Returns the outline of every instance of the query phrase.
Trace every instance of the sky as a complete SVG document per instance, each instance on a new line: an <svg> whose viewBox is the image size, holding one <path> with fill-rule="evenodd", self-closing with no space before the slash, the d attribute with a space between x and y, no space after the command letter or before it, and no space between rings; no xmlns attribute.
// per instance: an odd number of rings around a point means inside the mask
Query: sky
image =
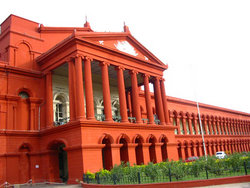
<svg viewBox="0 0 250 188"><path fill-rule="evenodd" d="M38 1L30 0L10 0L1 2L0 11L0 22L4 21L10 14L14 14L48 26L82 27L85 22L86 17L91 26L94 31L122 32L124 21L129 28L132 35L143 45L169 67L164 73L167 95L179 98L196 101L203 103L235 110L250 113L250 11L250 0L88 0L49 0Z"/></svg>

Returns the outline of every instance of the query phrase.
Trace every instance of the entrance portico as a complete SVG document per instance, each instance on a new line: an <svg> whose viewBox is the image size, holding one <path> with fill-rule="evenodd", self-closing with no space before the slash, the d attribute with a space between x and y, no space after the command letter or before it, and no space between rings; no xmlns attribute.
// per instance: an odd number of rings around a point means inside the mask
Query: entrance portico
<svg viewBox="0 0 250 188"><path fill-rule="evenodd" d="M94 44L84 39L82 35L77 36L75 32L68 41L66 39L64 46L59 45L53 53L44 54L37 59L46 75L46 88L48 88L46 98L48 111L47 112L47 119L45 127L51 127L54 114L50 102L53 95L51 89L54 84L51 77L58 74L65 74L68 80L68 89L70 117L64 117L68 120L94 121L99 120L106 122L129 122L139 124L157 124L164 125L169 124L169 116L167 108L167 101L165 98L165 89L164 85L163 72L167 67L157 59L147 54L150 59L145 60L125 53L116 49L107 49L103 46ZM146 110L147 114L142 114L142 109L140 105L139 96L141 91L140 86L144 86ZM94 102L97 94L102 98L101 105L103 109L103 115L98 113L96 109L98 105ZM119 108L116 113L112 111L112 96L118 100ZM99 84L101 79L102 94L97 92L95 87L96 79ZM127 32L124 42L129 39L133 45L137 43ZM149 83L153 84L154 92L154 97L150 96ZM60 50L60 56L55 56L52 54ZM64 49L66 44L71 44L72 47ZM130 98L126 97L126 93L131 93ZM146 50L142 47L134 50ZM54 56L52 61L48 56ZM118 88L117 91L113 91L112 88ZM153 101L155 101L155 105L151 106ZM130 109L127 104L132 104ZM155 114L153 114L153 107L155 110ZM90 40L95 40L94 36ZM91 53L95 49L95 54ZM86 47L86 42L89 45Z"/></svg>

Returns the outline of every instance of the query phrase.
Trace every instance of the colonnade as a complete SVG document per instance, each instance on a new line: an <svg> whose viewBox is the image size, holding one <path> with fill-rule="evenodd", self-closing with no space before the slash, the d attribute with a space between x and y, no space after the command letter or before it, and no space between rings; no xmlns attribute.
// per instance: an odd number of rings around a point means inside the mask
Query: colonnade
<svg viewBox="0 0 250 188"><path fill-rule="evenodd" d="M207 135L249 135L250 133L250 122L246 120L241 120L237 119L213 116L209 116L201 115L201 120L204 134ZM173 125L176 126L176 134L187 135L197 135L201 134L200 123L197 114L182 113L182 112L178 113L174 111L170 112L170 120Z"/></svg>
<svg viewBox="0 0 250 188"><path fill-rule="evenodd" d="M70 120L95 120L93 93L91 64L92 60L91 58L78 55L68 61L69 90L70 108ZM138 81L137 77L139 73L143 76L143 82L145 90L145 99L148 123L149 124L155 124L154 119L151 96L149 88L149 82L152 82L154 86L154 96L156 111L156 113L159 118L161 126L169 123L169 117L163 77L159 76L151 76L142 72L141 73L134 69L125 69L129 71L131 82L131 99L132 115L135 119L137 124L142 122L139 99ZM113 122L112 114L110 92L108 67L111 64L100 60L99 64L101 67L102 78L103 100L105 119L106 122ZM128 122L128 114L127 112L128 106L126 98L126 90L124 82L124 73L125 67L114 65L117 75L117 82L118 86L120 110L121 122ZM46 75L46 118L47 126L53 125L52 82L52 74L50 70ZM84 80L85 88L83 84L83 79L82 66L84 66ZM86 113L85 110L85 106L84 95L85 93L86 105Z"/></svg>
<svg viewBox="0 0 250 188"><path fill-rule="evenodd" d="M250 151L250 140L248 139L230 139L228 140L209 140L205 141L205 143L206 151L207 155L215 155L217 151L224 151L229 154L236 152L246 152ZM202 141L196 141L184 141L182 142L178 141L178 145L177 147L179 158L180 159L185 159L192 156L204 156L204 147Z"/></svg>

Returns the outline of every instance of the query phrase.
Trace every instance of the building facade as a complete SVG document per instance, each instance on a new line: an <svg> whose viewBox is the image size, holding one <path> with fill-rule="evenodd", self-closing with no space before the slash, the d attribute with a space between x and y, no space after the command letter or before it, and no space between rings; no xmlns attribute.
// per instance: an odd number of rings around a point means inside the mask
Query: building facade
<svg viewBox="0 0 250 188"><path fill-rule="evenodd" d="M168 67L143 46L131 35L128 27L124 25L124 32L94 32L87 21L83 27L76 28L64 27L47 27L37 23L11 14L1 25L0 44L0 184L4 182L15 183L24 183L32 179L33 182L62 182L75 183L75 179L82 177L83 172L89 171L94 172L103 168L110 169L122 161L134 164L146 164L150 162L156 162L184 159L190 156L200 156L204 155L196 103L189 101L166 96L164 84L163 73ZM217 151L238 152L249 151L250 114L207 105L200 103L202 124L205 137L205 144L208 155L213 155Z"/></svg>

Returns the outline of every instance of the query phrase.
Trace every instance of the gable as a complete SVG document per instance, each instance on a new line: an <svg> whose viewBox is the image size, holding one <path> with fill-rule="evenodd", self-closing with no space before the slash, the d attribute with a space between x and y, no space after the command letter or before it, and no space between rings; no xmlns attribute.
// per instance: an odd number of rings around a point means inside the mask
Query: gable
<svg viewBox="0 0 250 188"><path fill-rule="evenodd" d="M129 42L126 40L118 39L116 40L100 40L94 41L97 43L106 47L108 47L125 53L145 60L149 60L149 59L146 54L142 52L136 48Z"/></svg>
<svg viewBox="0 0 250 188"><path fill-rule="evenodd" d="M94 37L90 35L77 37L90 42L105 48L108 48L118 52L121 52L134 57L142 60L145 62L151 63L163 66L165 66L165 64L163 63L150 52L134 38L130 35L124 35L123 33L119 35L103 34L103 33L99 36L95 33Z"/></svg>

